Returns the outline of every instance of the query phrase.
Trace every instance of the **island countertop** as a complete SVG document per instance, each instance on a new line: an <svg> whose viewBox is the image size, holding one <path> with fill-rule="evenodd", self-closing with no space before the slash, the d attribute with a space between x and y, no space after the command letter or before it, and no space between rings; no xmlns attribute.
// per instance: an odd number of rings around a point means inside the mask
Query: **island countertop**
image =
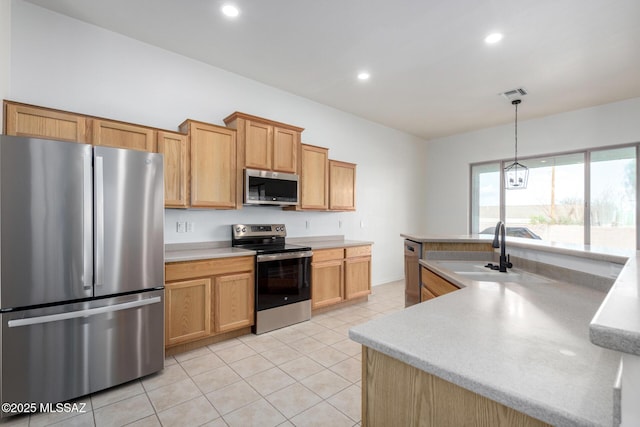
<svg viewBox="0 0 640 427"><path fill-rule="evenodd" d="M467 285L462 289L352 328L348 334L353 340L396 359L548 423L558 426L611 426L613 421L613 387L620 357L618 353L593 345L589 340L589 323L605 297L605 293L583 286L552 280L532 284L516 283L479 282L452 277L455 281Z"/></svg>

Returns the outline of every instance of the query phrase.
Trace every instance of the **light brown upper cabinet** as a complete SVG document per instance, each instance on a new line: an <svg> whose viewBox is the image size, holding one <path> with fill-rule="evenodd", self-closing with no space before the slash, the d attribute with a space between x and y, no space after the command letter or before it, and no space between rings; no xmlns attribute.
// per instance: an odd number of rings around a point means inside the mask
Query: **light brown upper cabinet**
<svg viewBox="0 0 640 427"><path fill-rule="evenodd" d="M297 173L297 156L301 133L305 129L242 113L236 112L224 119L225 124L229 127L237 130L238 144L238 167L290 173Z"/></svg>
<svg viewBox="0 0 640 427"><path fill-rule="evenodd" d="M132 124L115 121L100 119L92 119L92 143L97 146L105 146L151 152L156 152L156 138L154 129Z"/></svg>
<svg viewBox="0 0 640 427"><path fill-rule="evenodd" d="M191 120L186 120L180 127L180 131L189 135L191 189L190 187L191 207L231 209L236 208L237 177L236 172L236 131L228 128Z"/></svg>
<svg viewBox="0 0 640 427"><path fill-rule="evenodd" d="M86 117L82 115L60 111L52 109L17 103L4 100L4 134L9 135L61 140L65 141L85 143L89 143L88 126Z"/></svg>
<svg viewBox="0 0 640 427"><path fill-rule="evenodd" d="M356 209L356 203L355 199L356 195L356 165L352 163L342 162L333 160L329 160L329 210L351 211Z"/></svg>
<svg viewBox="0 0 640 427"><path fill-rule="evenodd" d="M328 209L329 179L329 170L328 149L305 144L301 144L300 155L300 209L323 210Z"/></svg>
<svg viewBox="0 0 640 427"><path fill-rule="evenodd" d="M157 152L164 155L164 187L165 207L172 208L187 208L189 204L188 186L189 168L188 140L186 135L178 133L165 131L157 131Z"/></svg>

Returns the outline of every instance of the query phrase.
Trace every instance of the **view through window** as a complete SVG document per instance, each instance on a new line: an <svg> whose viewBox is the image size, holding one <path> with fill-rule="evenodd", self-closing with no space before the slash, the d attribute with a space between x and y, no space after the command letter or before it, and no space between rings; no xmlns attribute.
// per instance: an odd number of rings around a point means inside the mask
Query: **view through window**
<svg viewBox="0 0 640 427"><path fill-rule="evenodd" d="M582 152L525 159L521 161L530 171L527 189L505 190L501 178L501 171L507 163L498 161L489 163L471 165L471 233L491 232L503 213L508 235L568 243L585 244L624 249L636 249L637 197L636 169L638 145L618 148L590 150Z"/></svg>
<svg viewBox="0 0 640 427"><path fill-rule="evenodd" d="M636 147L626 147L618 149L595 151L591 153L590 171L591 175L590 207L591 225L590 232L592 245L615 247L630 249L636 249Z"/></svg>
<svg viewBox="0 0 640 427"><path fill-rule="evenodd" d="M522 163L529 168L529 179L527 188L518 190L507 190L505 196L506 216L505 224L510 227L521 227L530 229L534 234L543 240L582 244L584 240L584 154L571 154L567 155L532 159Z"/></svg>

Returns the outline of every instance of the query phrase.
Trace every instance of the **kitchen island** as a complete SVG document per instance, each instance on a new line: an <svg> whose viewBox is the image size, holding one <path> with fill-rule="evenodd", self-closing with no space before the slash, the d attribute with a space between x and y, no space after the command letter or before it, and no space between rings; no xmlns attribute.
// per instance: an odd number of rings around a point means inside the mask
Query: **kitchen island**
<svg viewBox="0 0 640 427"><path fill-rule="evenodd" d="M610 426L614 423L614 385L620 361L620 353L591 344L589 336L589 324L607 294L602 289L551 279L505 283L470 280L439 268L436 261L422 260L422 264L460 286L459 290L350 329L350 337L363 345L363 425L384 425L390 422L405 425L458 425L472 421L471 425L505 425Z"/></svg>

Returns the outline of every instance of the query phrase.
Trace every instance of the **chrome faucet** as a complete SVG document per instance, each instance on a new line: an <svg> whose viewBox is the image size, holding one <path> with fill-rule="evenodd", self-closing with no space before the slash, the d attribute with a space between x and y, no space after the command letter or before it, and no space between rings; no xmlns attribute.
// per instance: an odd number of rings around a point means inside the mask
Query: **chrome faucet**
<svg viewBox="0 0 640 427"><path fill-rule="evenodd" d="M496 224L494 238L492 245L493 248L500 248L499 266L494 266L490 264L492 269L497 269L501 272L507 272L507 268L512 268L512 263L510 262L510 258L506 253L506 239L505 241L506 228L503 222L501 220Z"/></svg>

